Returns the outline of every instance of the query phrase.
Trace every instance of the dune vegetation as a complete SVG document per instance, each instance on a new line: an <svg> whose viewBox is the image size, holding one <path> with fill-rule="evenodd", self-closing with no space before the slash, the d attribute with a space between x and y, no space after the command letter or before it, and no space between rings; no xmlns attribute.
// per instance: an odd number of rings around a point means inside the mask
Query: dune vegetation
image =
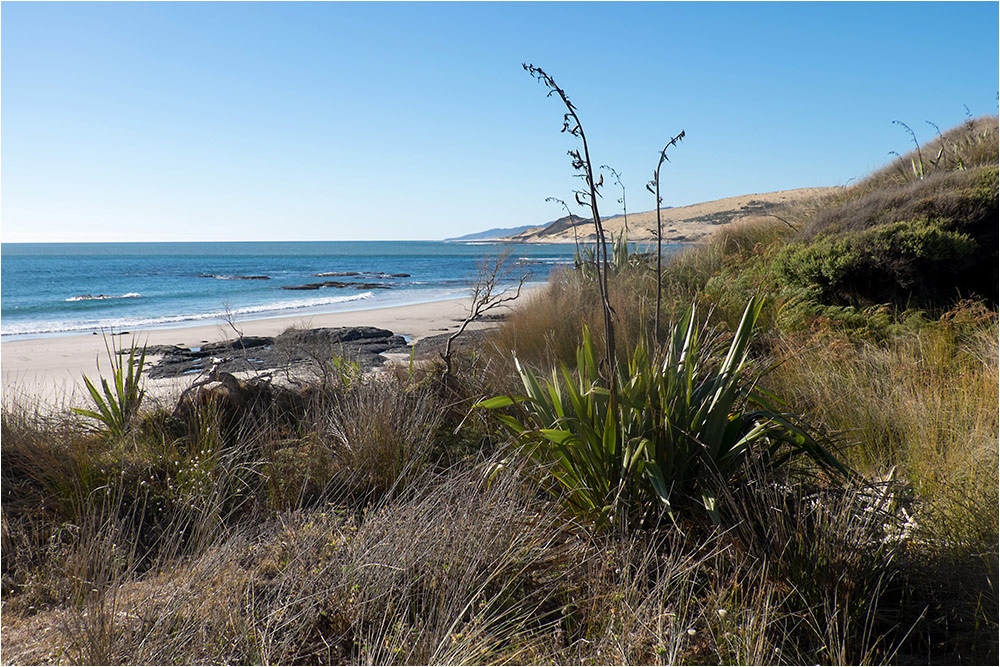
<svg viewBox="0 0 1000 667"><path fill-rule="evenodd" d="M971 119L857 183L812 201L774 208L657 265L645 248L597 254L558 275L487 335L441 360L399 365L374 375L332 358L322 383L283 387L248 377L232 392L190 392L175 407L146 405L133 355L92 386L94 411L56 414L7 403L2 414L3 662L130 664L220 663L811 664L994 664L998 662L998 534L997 117Z"/></svg>

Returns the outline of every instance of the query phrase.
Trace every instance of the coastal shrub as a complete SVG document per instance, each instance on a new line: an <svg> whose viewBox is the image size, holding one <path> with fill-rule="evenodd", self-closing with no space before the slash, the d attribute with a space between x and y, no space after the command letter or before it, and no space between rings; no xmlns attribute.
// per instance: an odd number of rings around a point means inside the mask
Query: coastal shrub
<svg viewBox="0 0 1000 667"><path fill-rule="evenodd" d="M137 349L134 343L129 350L127 363L122 360L123 350L118 349L106 335L105 342L111 368L111 386L106 378L101 378L101 392L90 379L84 376L84 381L95 408L91 410L80 408L72 409L78 414L95 420L102 424L110 438L121 438L131 427L145 395L145 390L141 387L145 360L145 348L140 349L136 358Z"/></svg>
<svg viewBox="0 0 1000 667"><path fill-rule="evenodd" d="M745 377L753 328L761 308L761 300L750 300L725 354L719 340L706 340L706 327L698 327L696 310L674 325L664 354L652 356L641 339L628 366L618 366L611 388L601 377L588 330L577 354L577 378L565 366L541 382L530 369L518 366L526 394L523 398L498 397L480 403L483 408L515 407L515 415L499 415L524 450L539 463L564 492L568 504L600 525L615 524L623 528L647 525L665 511L673 515L682 508L698 504L717 524L720 520L716 503L719 489L740 479L747 461L756 460L769 467L779 468L798 455L805 455L833 473L847 474L846 468L797 419L774 408L775 398L757 391L752 380Z"/></svg>
<svg viewBox="0 0 1000 667"><path fill-rule="evenodd" d="M970 260L979 247L977 241L966 234L954 230L947 220L939 218L919 218L912 220L873 227L861 232L827 236L808 244L791 244L777 253L774 262L778 279L790 285L816 290L817 299L824 303L846 305L869 305L875 303L935 303L955 297L955 290L977 288L967 274Z"/></svg>

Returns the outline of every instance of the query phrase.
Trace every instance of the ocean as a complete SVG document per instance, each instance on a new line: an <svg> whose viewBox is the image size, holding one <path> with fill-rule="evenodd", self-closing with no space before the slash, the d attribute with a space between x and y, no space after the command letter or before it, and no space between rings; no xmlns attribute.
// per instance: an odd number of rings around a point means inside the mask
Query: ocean
<svg viewBox="0 0 1000 667"><path fill-rule="evenodd" d="M0 335L5 340L87 333L104 330L119 331L223 322L228 314L237 321L289 315L313 314L419 303L465 296L477 276L477 260L503 250L504 246L488 243L452 243L427 241L379 242L251 242L8 244L0 245ZM508 245L513 272L531 271L530 283L544 283L552 270L572 264L573 245ZM315 288L302 287L326 282L337 283Z"/></svg>

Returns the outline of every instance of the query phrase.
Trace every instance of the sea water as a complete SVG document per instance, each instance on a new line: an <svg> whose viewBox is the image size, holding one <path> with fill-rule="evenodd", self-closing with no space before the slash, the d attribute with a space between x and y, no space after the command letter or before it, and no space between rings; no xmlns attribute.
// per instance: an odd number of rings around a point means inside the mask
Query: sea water
<svg viewBox="0 0 1000 667"><path fill-rule="evenodd" d="M530 283L545 282L553 269L572 264L575 247L569 244L504 246L487 243L453 243L426 241L381 242L253 242L2 244L0 259L0 332L3 340L107 331L118 331L222 322L229 316L237 321L287 315L314 314L428 302L465 296L477 278L477 261L508 249L510 274L501 286L515 284L518 275L531 271ZM310 291L281 288L328 281L370 283L379 287L324 287Z"/></svg>

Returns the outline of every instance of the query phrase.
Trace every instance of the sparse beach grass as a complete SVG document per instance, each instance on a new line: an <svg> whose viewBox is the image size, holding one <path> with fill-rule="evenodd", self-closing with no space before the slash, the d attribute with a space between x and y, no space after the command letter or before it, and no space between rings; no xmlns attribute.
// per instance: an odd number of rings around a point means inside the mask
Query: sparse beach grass
<svg viewBox="0 0 1000 667"><path fill-rule="evenodd" d="M377 376L355 372L348 361L331 362L322 382L285 386L243 380L227 393L216 383L173 404L150 404L112 425L66 410L47 411L7 400L2 410L3 566L3 663L40 664L278 663L283 664L676 664L995 664L998 658L998 363L996 291L996 134L994 117L943 135L949 166L925 167L923 180L890 167L822 202L783 209L730 228L663 265L661 331L652 331L657 282L651 263L638 258L607 274L619 358L627 362L642 344L659 364L667 334L689 309L720 345L705 347L690 386L718 377L733 339L745 334L747 393L758 392L825 441L852 474L836 475L806 457L785 463L756 449L727 476L701 471L715 493L715 513L696 506L663 507L652 490L635 491L639 520L625 527L578 511L579 484L559 475L559 460L531 457L496 415L523 418L515 402L493 411L472 408L486 399L525 394L512 357L547 379L561 361L568 369L549 383L551 397L585 373L576 356L586 326L601 350L603 319L596 280L577 270L559 274L474 345L458 347L446 381L441 363L396 364ZM914 290L907 270L938 270L953 260L929 234L862 235L906 221L889 218L870 198L918 197L944 230L977 240L968 269L994 278L979 291ZM858 252L855 263L884 278L875 291L859 281L821 290L824 271L796 274L783 269L790 252L819 255L834 241L856 249L879 243L882 254ZM567 418L554 410L532 442L566 443ZM725 409L723 427L758 409L747 397ZM599 400L602 369L596 360L580 394ZM738 325L751 296L760 306L752 337ZM774 420L760 412L738 436ZM679 396L666 389L656 395L666 405ZM895 208L910 220L918 204ZM994 241L978 232L989 218ZM615 385L623 393L638 371ZM586 409L576 419L586 432Z"/></svg>

